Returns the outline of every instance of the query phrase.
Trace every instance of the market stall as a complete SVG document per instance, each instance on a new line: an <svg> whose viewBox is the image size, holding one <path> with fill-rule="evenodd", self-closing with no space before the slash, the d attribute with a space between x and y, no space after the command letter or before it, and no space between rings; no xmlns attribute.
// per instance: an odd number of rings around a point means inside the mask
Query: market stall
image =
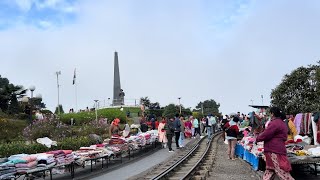
<svg viewBox="0 0 320 180"><path fill-rule="evenodd" d="M53 174L62 174L70 172L72 178L74 178L76 168L90 166L90 170L93 171L93 164L97 164L97 161L101 162L101 168L104 168L104 162L106 162L107 168L110 161L118 161L122 162L123 157L131 158L134 151L138 151L148 147L156 147L156 143L158 138L158 131L154 130L152 131L148 131L144 133L139 132L134 135L129 135L129 133L125 136L113 136L109 139L107 139L101 144L97 144L86 147L82 147L75 151L67 150L59 150L35 154L21 154L13 155L8 158L2 158L0 162L0 180L5 179L14 179L21 176L29 177L30 175L41 172L45 175L49 174L51 180Z"/></svg>

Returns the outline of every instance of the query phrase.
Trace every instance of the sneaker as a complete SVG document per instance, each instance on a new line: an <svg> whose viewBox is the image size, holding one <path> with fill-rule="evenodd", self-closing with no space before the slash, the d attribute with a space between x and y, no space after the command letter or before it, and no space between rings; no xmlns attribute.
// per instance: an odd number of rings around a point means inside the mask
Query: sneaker
<svg viewBox="0 0 320 180"><path fill-rule="evenodd" d="M174 152L174 150L169 150L169 153Z"/></svg>

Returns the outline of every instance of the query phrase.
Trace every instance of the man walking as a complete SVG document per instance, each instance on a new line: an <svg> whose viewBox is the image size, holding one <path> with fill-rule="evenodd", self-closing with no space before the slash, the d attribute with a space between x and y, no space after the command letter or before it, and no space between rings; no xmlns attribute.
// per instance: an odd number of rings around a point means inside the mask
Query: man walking
<svg viewBox="0 0 320 180"><path fill-rule="evenodd" d="M181 129L181 125L179 117L179 114L176 114L175 119L173 123L175 136L175 140L177 149L178 149L180 148L179 143Z"/></svg>

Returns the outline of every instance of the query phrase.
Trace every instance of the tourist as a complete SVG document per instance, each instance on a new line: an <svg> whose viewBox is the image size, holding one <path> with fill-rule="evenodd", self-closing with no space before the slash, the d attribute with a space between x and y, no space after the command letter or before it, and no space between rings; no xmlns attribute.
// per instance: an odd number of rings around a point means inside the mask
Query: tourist
<svg viewBox="0 0 320 180"><path fill-rule="evenodd" d="M236 116L234 116L232 120L226 123L224 126L225 131L227 135L226 138L228 141L228 153L229 159L235 160L235 148L237 141L237 136L239 133L239 129L237 123L239 122L239 118Z"/></svg>
<svg viewBox="0 0 320 180"><path fill-rule="evenodd" d="M185 137L187 138L191 138L193 134L192 133L192 125L191 120L189 117L185 123Z"/></svg>
<svg viewBox="0 0 320 180"><path fill-rule="evenodd" d="M148 131L148 127L145 117L142 117L140 123L140 128L141 132L147 132Z"/></svg>
<svg viewBox="0 0 320 180"><path fill-rule="evenodd" d="M276 107L270 108L271 120L267 128L262 133L258 135L256 141L259 142L264 142L264 153L266 161L266 170L263 176L263 180L267 180L272 179L276 175L281 179L291 180L293 179L290 174L291 169L291 165L287 157L287 153L285 143L287 139L288 134L287 133L288 130L286 125L282 119L281 120L282 114L280 109Z"/></svg>
<svg viewBox="0 0 320 180"><path fill-rule="evenodd" d="M249 127L250 123L250 122L248 118L249 117L245 117L244 121L241 123L240 128L245 128Z"/></svg>
<svg viewBox="0 0 320 180"><path fill-rule="evenodd" d="M185 135L184 136L185 130L185 125L184 118L182 115L180 118L180 126L181 124L180 128L181 126L180 131L181 129L180 134L179 143L179 147L183 148L184 147L184 143Z"/></svg>
<svg viewBox="0 0 320 180"><path fill-rule="evenodd" d="M222 135L221 135L223 139L223 141L227 140L225 138L226 133L225 132L225 128L224 127L226 123L227 125L228 121L227 116L229 115L225 115L224 117L223 115L223 118L221 122L221 127L223 131Z"/></svg>
<svg viewBox="0 0 320 180"><path fill-rule="evenodd" d="M179 117L179 114L176 114L175 119L173 123L175 136L175 140L177 149L181 148L179 146L179 142L181 129L181 125Z"/></svg>
<svg viewBox="0 0 320 180"><path fill-rule="evenodd" d="M155 119L153 117L151 120L151 130L155 130L156 128Z"/></svg>
<svg viewBox="0 0 320 180"><path fill-rule="evenodd" d="M117 118L113 120L109 129L109 135L111 136L115 135L119 135L121 132L120 133L120 128L119 123L120 125L120 119Z"/></svg>
<svg viewBox="0 0 320 180"><path fill-rule="evenodd" d="M204 134L206 131L206 119L204 116L201 121L202 130L202 134Z"/></svg>
<svg viewBox="0 0 320 180"><path fill-rule="evenodd" d="M192 115L191 117L193 121L192 122L194 128L194 132L193 136L195 139L196 135L197 135L201 136L200 131L199 120L198 119L193 117Z"/></svg>
<svg viewBox="0 0 320 180"><path fill-rule="evenodd" d="M166 135L165 126L166 122L166 118L164 117L162 117L162 120L159 125L158 128L159 142L162 143L162 147L165 148L166 148L167 140L168 142Z"/></svg>
<svg viewBox="0 0 320 180"><path fill-rule="evenodd" d="M217 126L217 120L215 116L211 114L210 114L211 128L212 126L211 130L212 129L211 133L214 134L215 134Z"/></svg>
<svg viewBox="0 0 320 180"><path fill-rule="evenodd" d="M208 142L207 142L208 144L211 138L212 132L212 125L211 116L209 115L206 119L205 117L206 124L205 124L207 131Z"/></svg>
<svg viewBox="0 0 320 180"><path fill-rule="evenodd" d="M169 149L169 152L174 152L172 148L172 140L174 133L175 129L174 131L174 120L175 119L171 118L166 122L165 126L167 141L167 145Z"/></svg>

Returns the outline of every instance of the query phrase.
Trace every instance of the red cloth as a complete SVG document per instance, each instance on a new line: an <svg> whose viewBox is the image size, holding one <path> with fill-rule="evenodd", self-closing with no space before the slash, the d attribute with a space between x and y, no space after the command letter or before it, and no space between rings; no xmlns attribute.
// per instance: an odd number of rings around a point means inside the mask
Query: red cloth
<svg viewBox="0 0 320 180"><path fill-rule="evenodd" d="M273 153L285 155L287 154L287 149L286 151L285 143L287 139L287 127L285 123L279 118L271 120L267 128L261 134L260 133L256 139L257 143L258 142L264 141L264 152L268 152Z"/></svg>
<svg viewBox="0 0 320 180"><path fill-rule="evenodd" d="M278 154L273 153L265 152L266 162L266 168L269 170L274 170L276 167L276 162L278 166L279 164L279 168L286 172L290 172L292 170L291 165L291 164L288 159L286 155Z"/></svg>

